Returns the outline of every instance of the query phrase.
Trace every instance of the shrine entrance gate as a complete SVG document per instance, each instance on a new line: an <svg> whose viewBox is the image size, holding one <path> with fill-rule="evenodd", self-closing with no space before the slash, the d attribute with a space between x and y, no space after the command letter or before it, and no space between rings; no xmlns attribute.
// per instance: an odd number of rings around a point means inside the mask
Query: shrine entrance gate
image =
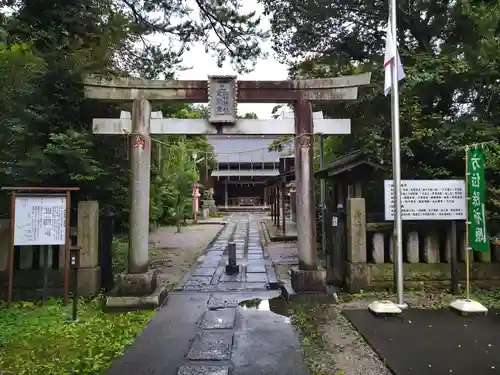
<svg viewBox="0 0 500 375"><path fill-rule="evenodd" d="M237 81L235 76L210 76L207 81L151 80L128 78L111 79L94 76L84 78L85 96L90 99L125 101L133 101L132 114L116 119L93 119L93 130L94 134L120 134L129 136L132 145L140 145L140 147L131 147L130 160L131 167L129 241L129 262L128 273L140 275L148 272L149 202L151 150L151 134L201 135L219 134L244 135L295 135L296 194L299 270L312 276L317 269L314 182L312 167L313 151L313 132L328 135L350 134L350 119L313 119L311 103L316 102L348 101L357 99L358 86L370 84L370 72L358 75L318 79L305 79L278 81ZM293 106L296 119L262 120L236 119L237 103L287 103ZM158 112L152 112L152 102L161 100L197 103L209 102L209 119L184 119L162 118Z"/></svg>

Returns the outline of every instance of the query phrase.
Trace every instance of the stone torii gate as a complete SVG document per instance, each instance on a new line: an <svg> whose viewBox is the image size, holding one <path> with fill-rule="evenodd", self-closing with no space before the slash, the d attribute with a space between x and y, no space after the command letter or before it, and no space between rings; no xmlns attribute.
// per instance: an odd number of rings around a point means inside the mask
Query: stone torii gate
<svg viewBox="0 0 500 375"><path fill-rule="evenodd" d="M128 277L135 275L142 281L148 273L149 199L151 148L150 134L207 135L212 134L251 135L290 135L301 136L295 141L296 193L299 269L295 271L295 279L299 280L298 289L311 289L316 280L323 278L322 273L317 273L314 182L312 169L313 147L312 132L328 135L350 134L350 119L313 119L311 102L345 101L357 99L358 86L369 84L371 75L366 74L319 79L306 79L279 81L237 81L235 76L209 76L207 81L151 80L132 78L118 78L114 79L92 76L84 78L85 96L90 99L125 101L133 101L132 117L124 116L118 119L93 119L93 130L94 134L128 134L131 142L130 164L131 168L129 251ZM294 105L295 119L260 120L236 119L237 103L288 103ZM152 110L151 102L161 100L196 103L209 102L210 119L181 119L163 118Z"/></svg>

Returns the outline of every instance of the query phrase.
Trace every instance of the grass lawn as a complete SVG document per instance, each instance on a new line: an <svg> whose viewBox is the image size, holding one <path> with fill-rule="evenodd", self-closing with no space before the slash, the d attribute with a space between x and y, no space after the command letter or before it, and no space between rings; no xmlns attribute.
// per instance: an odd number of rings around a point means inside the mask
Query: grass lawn
<svg viewBox="0 0 500 375"><path fill-rule="evenodd" d="M146 326L154 312L150 311L140 311L121 314L109 314L102 312L99 300L80 302L78 320L76 324L66 323L71 315L71 305L64 307L58 300L51 300L42 305L37 305L29 302L17 303L9 309L0 309L0 370L6 375L25 375L102 374L108 369L113 359L123 353L125 349Z"/></svg>

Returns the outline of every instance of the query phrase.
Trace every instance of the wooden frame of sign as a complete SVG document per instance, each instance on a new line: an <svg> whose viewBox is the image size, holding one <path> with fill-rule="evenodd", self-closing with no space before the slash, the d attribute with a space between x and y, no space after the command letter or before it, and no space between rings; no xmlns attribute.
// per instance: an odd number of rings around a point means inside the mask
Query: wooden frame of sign
<svg viewBox="0 0 500 375"><path fill-rule="evenodd" d="M9 307L12 303L14 262L14 252L15 246L30 245L64 245L64 268L63 272L64 294L64 304L68 303L69 285L69 259L70 237L70 225L71 191L78 191L79 187L2 187L1 191L11 191L10 224L10 242L8 272L8 281L7 300ZM26 213L30 210L32 214L35 207L38 226L33 229L34 219ZM32 230L37 228L42 230Z"/></svg>

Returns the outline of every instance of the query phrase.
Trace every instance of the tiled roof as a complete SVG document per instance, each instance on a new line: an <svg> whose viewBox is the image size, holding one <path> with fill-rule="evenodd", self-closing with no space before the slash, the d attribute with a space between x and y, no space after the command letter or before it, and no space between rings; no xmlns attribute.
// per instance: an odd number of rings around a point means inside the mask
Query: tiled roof
<svg viewBox="0 0 500 375"><path fill-rule="evenodd" d="M253 163L278 163L280 154L277 152L268 152L268 147L277 137L268 137L243 135L241 136L208 136L208 141L213 147L219 162L224 163Z"/></svg>
<svg viewBox="0 0 500 375"><path fill-rule="evenodd" d="M257 168L252 170L241 170L237 169L233 170L215 170L211 172L211 176L216 177L227 177L238 176L242 177L261 176L279 176L279 171L275 169L261 169Z"/></svg>

